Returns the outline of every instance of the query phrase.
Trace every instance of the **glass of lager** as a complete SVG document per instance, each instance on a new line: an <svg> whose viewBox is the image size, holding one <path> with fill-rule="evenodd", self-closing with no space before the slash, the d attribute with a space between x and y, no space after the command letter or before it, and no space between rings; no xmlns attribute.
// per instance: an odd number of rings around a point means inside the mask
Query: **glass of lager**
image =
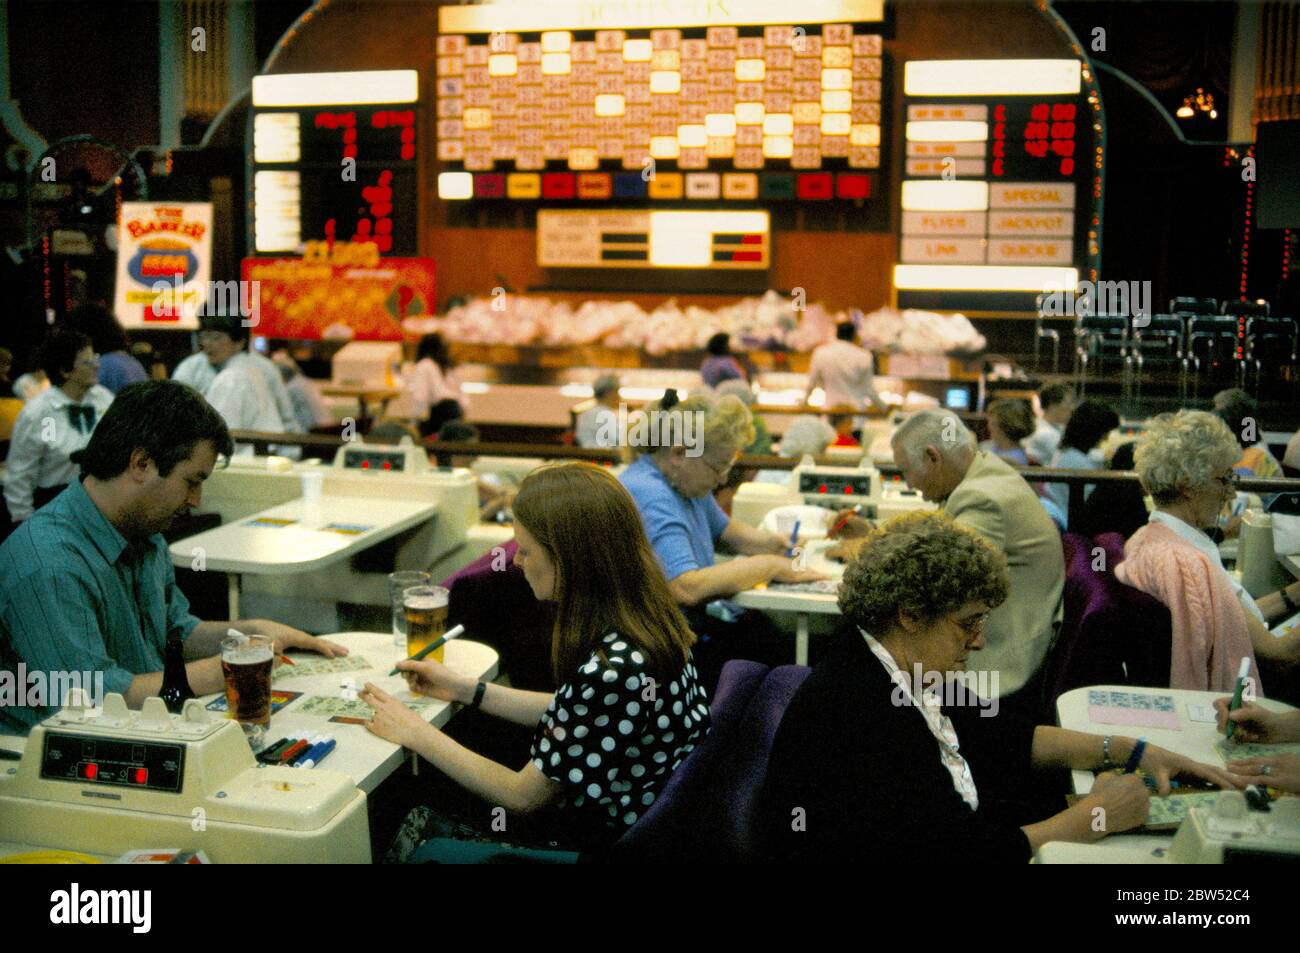
<svg viewBox="0 0 1300 953"><path fill-rule="evenodd" d="M271 675L274 662L273 645L271 638L259 635L244 636L228 636L222 640L222 663L229 717L239 721L253 750L258 751L264 744L271 713Z"/></svg>
<svg viewBox="0 0 1300 953"><path fill-rule="evenodd" d="M422 571L399 571L388 574L394 643L398 647L406 646L407 637L404 594L406 589L421 586L429 586L431 582L430 573Z"/></svg>
<svg viewBox="0 0 1300 953"><path fill-rule="evenodd" d="M404 602L407 633L407 648L408 658L413 656L446 633L449 604L449 590L438 586L417 586L404 590ZM430 653L429 657L439 662L443 662L445 645Z"/></svg>

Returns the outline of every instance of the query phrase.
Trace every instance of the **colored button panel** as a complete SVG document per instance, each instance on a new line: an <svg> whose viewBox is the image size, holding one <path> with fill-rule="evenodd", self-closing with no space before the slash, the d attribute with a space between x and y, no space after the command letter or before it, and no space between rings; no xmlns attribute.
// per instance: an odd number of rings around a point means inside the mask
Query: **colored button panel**
<svg viewBox="0 0 1300 953"><path fill-rule="evenodd" d="M836 176L836 196L841 199L865 199L871 196L871 176L866 174L842 173Z"/></svg>
<svg viewBox="0 0 1300 953"><path fill-rule="evenodd" d="M682 173L668 172L658 172L648 181L648 196L653 199L681 199L684 191L684 181Z"/></svg>
<svg viewBox="0 0 1300 953"><path fill-rule="evenodd" d="M577 178L577 194L580 199L598 200L609 199L612 194L612 181L610 173L580 173Z"/></svg>
<svg viewBox="0 0 1300 953"><path fill-rule="evenodd" d="M647 182L641 176L640 172L626 173L614 173L613 178L613 194L615 198L644 198L647 193Z"/></svg>
<svg viewBox="0 0 1300 953"><path fill-rule="evenodd" d="M831 199L833 195L833 174L828 172L817 172L813 173L800 173L797 180L796 195L800 200L820 200Z"/></svg>
<svg viewBox="0 0 1300 953"><path fill-rule="evenodd" d="M554 172L542 174L542 197L546 199L571 199L575 197L576 191L576 180L574 174L566 172Z"/></svg>
<svg viewBox="0 0 1300 953"><path fill-rule="evenodd" d="M734 200L752 200L758 197L758 176L753 173L724 173L722 177L722 194L725 199Z"/></svg>
<svg viewBox="0 0 1300 953"><path fill-rule="evenodd" d="M512 199L535 199L541 197L541 176L535 173L512 173L507 176L506 188L508 197Z"/></svg>
<svg viewBox="0 0 1300 953"><path fill-rule="evenodd" d="M474 175L474 197L479 199L490 198L501 198L505 196L506 186L505 175L501 173L482 173Z"/></svg>
<svg viewBox="0 0 1300 953"><path fill-rule="evenodd" d="M759 199L790 199L795 197L795 175L786 173L763 174L759 180Z"/></svg>

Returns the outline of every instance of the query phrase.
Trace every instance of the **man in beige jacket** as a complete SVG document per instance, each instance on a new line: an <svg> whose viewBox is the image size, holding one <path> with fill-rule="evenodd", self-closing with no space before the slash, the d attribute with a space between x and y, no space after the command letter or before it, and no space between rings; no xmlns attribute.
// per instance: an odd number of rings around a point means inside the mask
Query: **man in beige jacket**
<svg viewBox="0 0 1300 953"><path fill-rule="evenodd" d="M899 426L891 440L894 459L908 485L960 523L974 530L1005 554L1010 570L1009 599L989 616L985 629L986 647L971 658L968 671L987 671L998 696L1008 696L1025 687L1039 671L1055 637L1066 573L1060 534L1028 482L1007 463L993 454L978 451L974 436L954 413L944 410L922 410L911 415ZM1025 698L1022 710L1028 712L1037 699Z"/></svg>

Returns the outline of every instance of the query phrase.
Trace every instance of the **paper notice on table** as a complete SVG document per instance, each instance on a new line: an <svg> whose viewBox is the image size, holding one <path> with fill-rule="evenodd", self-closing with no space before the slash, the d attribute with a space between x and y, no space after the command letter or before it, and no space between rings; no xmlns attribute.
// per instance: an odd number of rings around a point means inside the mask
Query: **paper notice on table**
<svg viewBox="0 0 1300 953"><path fill-rule="evenodd" d="M1180 730L1181 726L1172 695L1157 695L1135 692L1090 690L1088 696L1090 721L1095 724L1105 724Z"/></svg>
<svg viewBox="0 0 1300 953"><path fill-rule="evenodd" d="M1214 707L1211 705L1192 703L1187 703L1187 709L1188 717L1191 722L1202 723L1215 724L1217 720Z"/></svg>
<svg viewBox="0 0 1300 953"><path fill-rule="evenodd" d="M273 682L279 682L284 680L325 674L357 671L371 669L372 665L364 656L353 654L334 658L314 657L295 657L292 665L285 664L278 666L273 675Z"/></svg>

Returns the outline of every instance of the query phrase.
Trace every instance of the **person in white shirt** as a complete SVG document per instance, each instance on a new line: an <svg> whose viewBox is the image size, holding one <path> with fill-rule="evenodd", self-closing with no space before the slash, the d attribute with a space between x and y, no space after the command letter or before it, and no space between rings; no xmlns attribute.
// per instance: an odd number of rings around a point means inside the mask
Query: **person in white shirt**
<svg viewBox="0 0 1300 953"><path fill-rule="evenodd" d="M250 364L263 378L271 394L279 416L279 424L270 430L287 433L303 432L306 428L301 426L296 413L293 400L289 393L280 370L272 361L256 351L249 349L244 352L250 360ZM177 366L171 377L175 380L187 384L206 396L208 389L217 376L217 370L203 348L183 360ZM235 320L243 329L242 321L236 318L227 319L221 321ZM244 328L244 340L248 337L246 328Z"/></svg>
<svg viewBox="0 0 1300 953"><path fill-rule="evenodd" d="M43 370L37 369L22 375L14 381L13 388L14 395L25 402L46 391L50 386L50 382Z"/></svg>
<svg viewBox="0 0 1300 953"><path fill-rule="evenodd" d="M575 427L575 440L578 446L586 448L605 448L619 446L622 439L618 426L617 413L620 397L620 381L616 375L603 375L596 380L593 386L593 396L598 403L579 415Z"/></svg>
<svg viewBox="0 0 1300 953"><path fill-rule="evenodd" d="M10 516L15 523L25 519L64 489L79 474L79 468L70 458L73 453L85 447L95 426L113 401L113 394L98 384L98 359L87 336L76 331L56 330L45 343L41 359L47 378L59 383L29 399L15 422L6 464L5 497Z"/></svg>
<svg viewBox="0 0 1300 953"><path fill-rule="evenodd" d="M204 394L209 403L220 413L230 429L269 432L285 432L280 414L270 388L251 355L244 350L249 333L239 317L204 317L199 337L203 351L216 373ZM252 453L252 445L241 444L236 447L237 454Z"/></svg>
<svg viewBox="0 0 1300 953"><path fill-rule="evenodd" d="M856 409L866 408L867 402L882 407L884 402L874 388L873 359L870 351L854 343L855 329L851 322L843 322L836 326L836 340L819 346L812 352L809 367L808 392L820 386L825 394L824 408L850 406Z"/></svg>
<svg viewBox="0 0 1300 953"><path fill-rule="evenodd" d="M1066 384L1053 384L1045 387L1038 393L1038 401L1041 411L1037 426L1033 434L1021 442L1028 455L1032 464L1046 465L1053 459L1059 447L1064 430L1077 404L1077 399L1074 389Z"/></svg>
<svg viewBox="0 0 1300 953"><path fill-rule="evenodd" d="M310 432L313 427L331 425L333 419L319 394L287 351L281 350L273 355L272 362L277 367L292 402L296 422L303 432Z"/></svg>
<svg viewBox="0 0 1300 953"><path fill-rule="evenodd" d="M444 422L464 416L465 406L461 391L461 383L441 335L435 332L423 336L417 348L416 363L407 384L413 410L421 435L426 438L436 434Z"/></svg>

